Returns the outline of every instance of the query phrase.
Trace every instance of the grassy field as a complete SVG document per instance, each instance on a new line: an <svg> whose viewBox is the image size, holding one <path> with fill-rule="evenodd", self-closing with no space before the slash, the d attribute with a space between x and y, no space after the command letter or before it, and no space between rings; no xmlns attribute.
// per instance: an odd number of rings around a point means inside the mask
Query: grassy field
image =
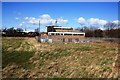
<svg viewBox="0 0 120 80"><path fill-rule="evenodd" d="M79 43L39 43L33 38L7 37L3 37L2 42L3 40L2 58L3 58L2 62L3 70L3 78L64 78L62 77L67 78L112 78L110 77L116 78L118 77L118 73L117 60L118 52L117 43L105 42L99 42Z"/></svg>

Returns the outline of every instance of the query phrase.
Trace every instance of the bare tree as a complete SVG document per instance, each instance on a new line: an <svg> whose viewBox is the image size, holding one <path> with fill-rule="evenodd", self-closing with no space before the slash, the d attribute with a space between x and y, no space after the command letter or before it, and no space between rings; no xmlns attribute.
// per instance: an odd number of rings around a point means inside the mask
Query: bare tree
<svg viewBox="0 0 120 80"><path fill-rule="evenodd" d="M104 27L109 30L114 28L118 26L118 25L112 22L108 22L105 26L104 24Z"/></svg>
<svg viewBox="0 0 120 80"><path fill-rule="evenodd" d="M111 22L109 22L105 25L104 26L106 29L106 31L105 35L109 37L112 37L114 35L112 34L114 30L113 29L118 27L118 24ZM117 34L116 33L116 35L117 35Z"/></svg>

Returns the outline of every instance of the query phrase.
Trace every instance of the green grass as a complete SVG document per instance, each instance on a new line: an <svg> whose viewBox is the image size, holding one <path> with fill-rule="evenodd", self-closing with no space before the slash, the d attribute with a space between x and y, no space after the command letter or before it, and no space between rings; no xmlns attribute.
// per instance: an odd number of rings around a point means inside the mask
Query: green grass
<svg viewBox="0 0 120 80"><path fill-rule="evenodd" d="M3 62L2 60L3 64L3 68L9 64L23 65L25 65L30 58L32 57L34 52L20 51L16 51L12 52L9 53L8 51L7 54L3 54L2 57L3 55ZM4 52L3 51L3 53L4 53Z"/></svg>
<svg viewBox="0 0 120 80"><path fill-rule="evenodd" d="M69 54L72 54L65 49L57 48L55 49L49 53L50 54L46 57L49 57L50 55L51 59L54 58L56 59L61 57L71 55Z"/></svg>
<svg viewBox="0 0 120 80"><path fill-rule="evenodd" d="M78 51L88 51L92 50L90 46L89 45L86 45L79 47L74 50Z"/></svg>

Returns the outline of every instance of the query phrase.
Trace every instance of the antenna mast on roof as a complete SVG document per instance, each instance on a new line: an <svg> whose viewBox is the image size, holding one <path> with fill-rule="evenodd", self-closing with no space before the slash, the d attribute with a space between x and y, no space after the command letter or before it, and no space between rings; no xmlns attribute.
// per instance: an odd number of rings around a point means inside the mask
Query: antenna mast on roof
<svg viewBox="0 0 120 80"><path fill-rule="evenodd" d="M57 20L56 18L55 25L56 27L57 25Z"/></svg>
<svg viewBox="0 0 120 80"><path fill-rule="evenodd" d="M39 34L40 32L40 19L39 21Z"/></svg>

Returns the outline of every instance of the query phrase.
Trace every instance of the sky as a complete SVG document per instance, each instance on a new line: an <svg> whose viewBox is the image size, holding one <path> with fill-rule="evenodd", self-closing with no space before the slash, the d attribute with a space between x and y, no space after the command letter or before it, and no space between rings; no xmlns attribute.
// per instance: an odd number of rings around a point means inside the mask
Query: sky
<svg viewBox="0 0 120 80"><path fill-rule="evenodd" d="M101 28L108 22L112 22L117 23L118 19L118 2L2 2L2 27L11 28L9 27L21 28L29 30L31 30L31 31L37 28L38 28L39 20L40 20L41 27L41 31L46 31L46 25L55 25L56 19L57 21L57 25L62 26L71 27L75 28L85 26L98 26Z"/></svg>

